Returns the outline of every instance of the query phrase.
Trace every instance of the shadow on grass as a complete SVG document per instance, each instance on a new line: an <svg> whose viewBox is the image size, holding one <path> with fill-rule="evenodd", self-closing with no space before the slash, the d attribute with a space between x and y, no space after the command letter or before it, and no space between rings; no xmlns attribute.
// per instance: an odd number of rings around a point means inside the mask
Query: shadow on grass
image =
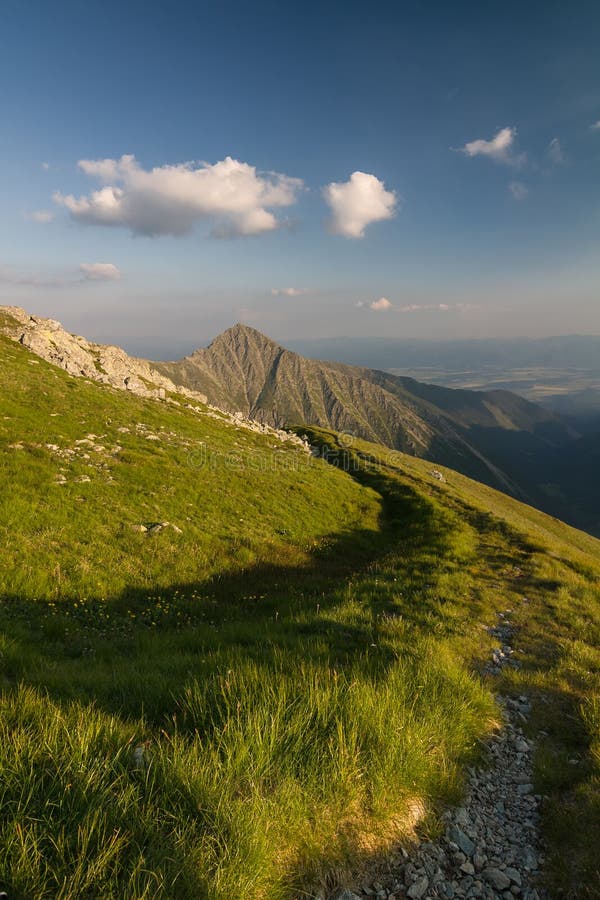
<svg viewBox="0 0 600 900"><path fill-rule="evenodd" d="M85 603L76 599L47 603L6 597L0 605L0 625L7 639L0 658L0 685L9 693L20 683L41 689L63 711L70 701L91 705L128 723L138 740L168 733L195 734L199 721L187 721L180 705L187 685L208 685L203 735L220 730L219 681L234 659L259 670L261 678L276 685L278 672L298 673L300 691L302 665L323 674L359 663L366 679L383 679L398 657L388 645L377 646L379 617L411 610L417 628L422 615L434 614L425 598L419 608L419 585L432 579L446 552L445 531L433 505L423 496L379 472L358 473L382 498L382 512L378 530L358 529L349 533L331 535L325 549L313 553L303 565L286 566L273 561L199 582L175 584L155 598L131 589L105 601ZM210 821L189 784L171 771L167 815L188 817L194 827L227 844L229 821ZM180 879L180 897L202 897L204 889L197 875ZM170 858L186 872L185 852L170 841L164 843ZM405 595L400 600L395 576L402 580ZM144 845L149 836L142 834L138 843ZM290 872L290 882L296 882L296 872Z"/></svg>
<svg viewBox="0 0 600 900"><path fill-rule="evenodd" d="M173 685L182 686L195 672L200 678L219 668L233 653L270 670L281 655L296 661L305 659L324 667L345 666L368 652L378 640L378 624L382 616L408 616L415 627L425 626L432 616L441 617L439 609L422 585L431 586L447 552L445 527L429 500L380 469L349 473L381 495L382 509L378 531L360 529L332 536L300 566L264 562L241 571L229 571L204 581L174 584L155 597L140 589L129 589L107 600L85 601L75 598L52 602L5 597L0 607L0 626L11 642L0 665L5 687L22 681L45 689L55 699L91 701L107 712L162 723L173 711ZM397 657L391 648L382 645L376 659L371 661L374 677L382 677ZM343 608L351 600L360 610L347 616Z"/></svg>

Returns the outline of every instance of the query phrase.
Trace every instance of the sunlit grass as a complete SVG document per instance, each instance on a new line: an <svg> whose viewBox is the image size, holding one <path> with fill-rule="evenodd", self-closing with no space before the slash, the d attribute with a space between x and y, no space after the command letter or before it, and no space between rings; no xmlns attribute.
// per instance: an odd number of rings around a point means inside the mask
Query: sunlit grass
<svg viewBox="0 0 600 900"><path fill-rule="evenodd" d="M292 448L275 449L272 438L241 431L184 409L141 400L74 380L44 364L30 367L25 350L1 345L0 456L3 600L0 609L0 870L12 900L109 896L129 898L294 898L357 876L416 827L435 834L440 806L460 798L464 769L499 718L490 688L475 672L495 643L482 626L494 623L496 612L514 607L524 667L500 687L535 695L534 727L549 731L537 760L539 785L558 805L568 793L585 814L566 841L580 842L567 867L552 863L557 884L576 884L581 897L592 881L598 791L598 542L452 472L442 484L428 474L432 465L356 441L349 450L350 474L335 467L340 448L335 435L314 430L312 440L330 448L329 463ZM75 482L90 460L62 460L44 445L72 446L87 433L98 434L101 446L121 445L116 457L100 452L89 482ZM269 452L295 463L245 468L247 454ZM189 466L200 441L210 446L221 466ZM129 526L166 520L182 528L151 535ZM162 438L150 442L136 422ZM68 484L53 484L62 467Z"/></svg>

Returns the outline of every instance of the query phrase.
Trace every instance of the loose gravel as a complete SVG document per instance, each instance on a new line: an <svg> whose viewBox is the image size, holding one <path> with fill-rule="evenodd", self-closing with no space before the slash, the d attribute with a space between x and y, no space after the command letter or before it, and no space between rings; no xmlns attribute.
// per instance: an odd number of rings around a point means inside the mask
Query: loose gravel
<svg viewBox="0 0 600 900"><path fill-rule="evenodd" d="M390 900L423 900L463 898L545 900L549 896L540 885L540 868L544 860L540 849L539 826L539 805L541 797L534 793L532 759L534 744L524 736L522 727L528 720L531 710L529 698L523 695L516 698L496 697L503 716L503 728L490 739L482 767L469 769L467 787L463 805L445 812L445 833L439 840L422 842L410 855L405 850L392 863L386 876L380 876L380 881L364 885L360 896L348 890L338 892L335 900L361 900L366 896ZM488 673L498 675L507 667L518 667L512 644L514 632L509 610L498 615L498 624L488 630L501 644L486 667Z"/></svg>

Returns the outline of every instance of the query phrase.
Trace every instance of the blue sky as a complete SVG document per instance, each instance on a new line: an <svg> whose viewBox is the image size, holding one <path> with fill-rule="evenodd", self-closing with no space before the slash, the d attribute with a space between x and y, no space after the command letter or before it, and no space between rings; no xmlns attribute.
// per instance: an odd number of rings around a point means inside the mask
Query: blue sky
<svg viewBox="0 0 600 900"><path fill-rule="evenodd" d="M119 342L136 351L169 356L189 349L242 319L277 338L358 335L452 337L600 333L600 8L596 2L466 3L193 3L6 0L0 7L0 78L2 106L0 137L0 302L23 305L99 340Z"/></svg>

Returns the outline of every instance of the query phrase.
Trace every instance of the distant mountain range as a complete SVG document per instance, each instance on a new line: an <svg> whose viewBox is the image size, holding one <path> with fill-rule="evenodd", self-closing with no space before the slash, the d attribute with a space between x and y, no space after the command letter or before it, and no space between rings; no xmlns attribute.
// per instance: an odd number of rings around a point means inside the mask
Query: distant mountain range
<svg viewBox="0 0 600 900"><path fill-rule="evenodd" d="M334 359L350 364L386 369L430 368L446 371L464 371L472 369L492 368L505 370L538 367L600 371L600 335L562 335L543 338L468 339L436 341L424 339L411 339L376 337L332 338L293 340L287 342L291 349L311 358Z"/></svg>

